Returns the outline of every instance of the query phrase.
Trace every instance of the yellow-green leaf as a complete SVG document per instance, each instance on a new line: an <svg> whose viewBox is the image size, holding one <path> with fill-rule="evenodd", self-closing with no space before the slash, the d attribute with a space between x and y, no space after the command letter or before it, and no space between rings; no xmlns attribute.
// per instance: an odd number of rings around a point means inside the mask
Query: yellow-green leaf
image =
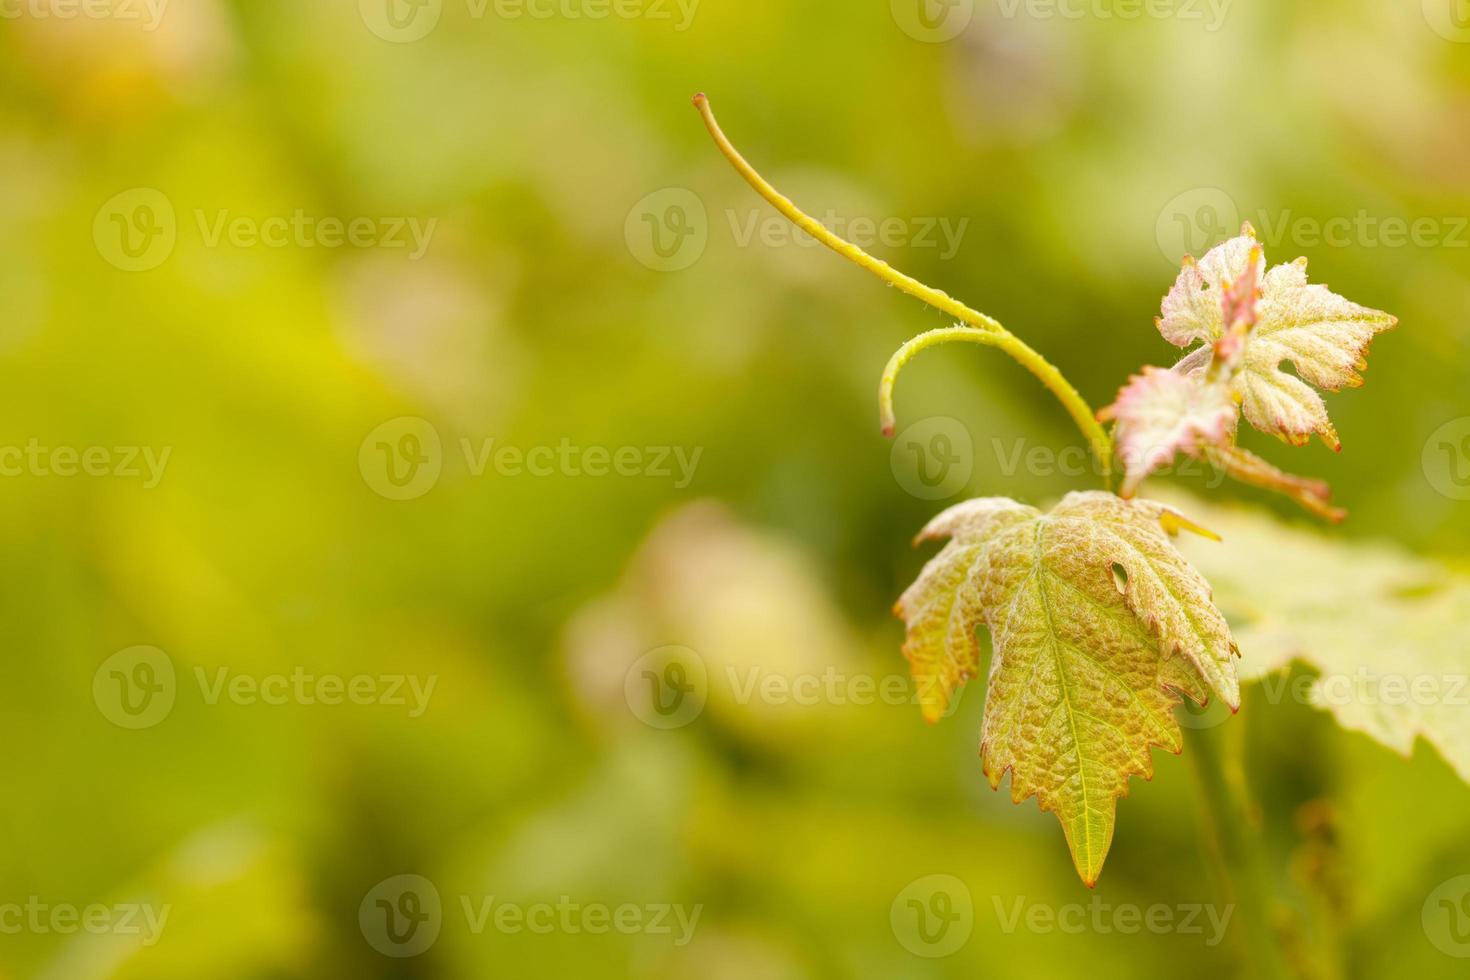
<svg viewBox="0 0 1470 980"><path fill-rule="evenodd" d="M989 627L994 649L984 715L981 754L992 787L1010 770L1014 801L1036 796L1042 809L1057 813L1079 874L1088 885L1095 883L1112 840L1117 797L1125 794L1130 775L1152 776L1151 746L1178 752L1183 747L1173 711L1183 693L1203 705L1212 690L1234 709L1239 703L1234 644L1225 621L1212 603L1209 586L1174 549L1168 533L1190 525L1157 503L1123 500L1106 492L1071 493L1048 514L1000 497L973 500L945 511L926 528L919 540L950 539L895 606L909 629L904 649L922 689L933 691L924 712L932 720L942 715L954 690L979 668L978 625Z"/></svg>

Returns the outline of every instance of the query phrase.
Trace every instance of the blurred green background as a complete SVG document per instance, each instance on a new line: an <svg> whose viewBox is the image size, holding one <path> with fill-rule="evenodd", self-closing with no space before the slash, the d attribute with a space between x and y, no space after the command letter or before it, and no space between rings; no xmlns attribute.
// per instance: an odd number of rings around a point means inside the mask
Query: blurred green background
<svg viewBox="0 0 1470 980"><path fill-rule="evenodd" d="M1077 882L1056 819L987 786L977 757L981 686L933 728L910 700L891 603L922 563L907 541L943 505L980 493L1044 503L1097 481L1075 467L1081 441L1049 394L994 351L928 353L899 386L898 419L953 450L938 489L878 432L875 383L892 348L944 319L790 233L713 151L688 98L706 90L730 135L778 187L897 266L995 316L1055 361L1097 407L1135 370L1176 357L1151 324L1180 258L1253 221L1273 262L1308 255L1314 279L1402 321L1375 344L1366 389L1328 397L1345 452L1249 443L1276 462L1329 480L1353 517L1336 533L1454 558L1470 544L1461 459L1439 458L1435 434L1470 413L1470 12L1460 0L1154 0L893 0L757 3L728 0L11 0L0 11L0 605L7 651L0 778L0 977L829 978L1252 976L1252 953L1239 929L1179 928L1180 910L1232 901L1209 876L1190 762L1166 754L1120 805L1116 843L1095 893ZM1300 918L1305 976L1463 976L1420 921L1432 890L1470 867L1470 790L1425 746L1407 762L1302 705L1248 698L1239 717L1189 734L1244 746L1281 892ZM1123 916L1158 904L1176 925L1151 929ZM1218 491L1306 520L1233 484ZM98 906L93 929L66 918Z"/></svg>

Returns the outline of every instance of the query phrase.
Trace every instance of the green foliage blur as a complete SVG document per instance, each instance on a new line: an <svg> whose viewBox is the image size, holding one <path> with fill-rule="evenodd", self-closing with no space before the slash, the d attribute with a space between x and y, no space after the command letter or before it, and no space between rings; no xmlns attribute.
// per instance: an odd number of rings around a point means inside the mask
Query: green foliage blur
<svg viewBox="0 0 1470 980"><path fill-rule="evenodd" d="M1256 954L1232 917L1219 935L1209 922L1242 898L1214 877L1190 757L1155 753L1156 774L1119 803L1117 839L1095 892L1077 882L1056 819L989 787L977 756L983 683L934 727L911 701L892 602L924 560L907 542L937 510L966 496L1002 494L1038 504L1098 483L1064 412L1029 375L993 351L956 347L920 357L898 385L899 427L939 417L965 478L939 498L878 430L875 385L892 348L945 319L791 233L714 151L688 99L706 90L729 135L779 188L898 267L996 317L1055 362L1097 408L1138 368L1177 357L1151 325L1180 258L1253 222L1273 263L1307 255L1314 280L1402 321L1374 345L1365 388L1327 396L1345 451L1245 441L1283 467L1330 481L1352 518L1332 533L1461 560L1470 540L1470 246L1470 46L1462 2L1343 0L874 0L866 3L634 0L10 0L0 5L0 626L6 642L0 777L0 978L849 978L1253 977ZM1449 977L1465 969L1429 921L1441 883L1470 872L1470 790L1423 744L1407 762L1303 703L1266 704L1252 688L1238 717L1190 729L1238 753L1260 805L1292 963L1301 977ZM1282 502L1202 475L1157 478L1310 521ZM427 945L411 957L382 938L385 918L420 916ZM658 679L693 685L694 717L659 714ZM437 915L392 891L402 874L433 883ZM127 906L167 917L155 934L120 921ZM66 918L98 906L93 929Z"/></svg>

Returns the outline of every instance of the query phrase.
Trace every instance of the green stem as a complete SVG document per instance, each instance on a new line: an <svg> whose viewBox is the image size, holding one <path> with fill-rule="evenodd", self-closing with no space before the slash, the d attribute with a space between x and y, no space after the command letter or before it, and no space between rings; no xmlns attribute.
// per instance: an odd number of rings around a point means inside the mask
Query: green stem
<svg viewBox="0 0 1470 980"><path fill-rule="evenodd" d="M880 382L879 397L881 426L884 436L893 436L896 427L893 400L894 389L898 375L911 359L924 349L944 343L963 341L994 347L1000 346L1000 334L993 332L958 326L951 328L942 328L929 331L912 338L894 353L885 368Z"/></svg>
<svg viewBox="0 0 1470 980"><path fill-rule="evenodd" d="M992 318L971 308L944 293L902 273L835 234L808 215L766 181L726 137L715 118L706 96L700 93L693 100L716 146L748 184L792 223L845 258L906 293L968 325L964 327L939 329L916 337L895 354L884 377L884 431L891 436L892 420L891 391L898 371L908 359L927 347L952 340L967 340L999 348L1017 360L1058 397L1088 441L1102 469L1105 484L1111 485L1112 441L1091 408L1055 366Z"/></svg>
<svg viewBox="0 0 1470 980"><path fill-rule="evenodd" d="M969 342L998 348L1009 354L1054 392L1087 438L1095 455L1106 465L1112 454L1111 441L1107 433L1097 421L1091 408L1058 369L1017 337L1005 330L979 330L969 327L958 326L932 330L914 337L895 352L886 366L880 384L879 398L882 432L891 437L895 428L893 394L898 375L911 359L926 348L952 342Z"/></svg>
<svg viewBox="0 0 1470 980"><path fill-rule="evenodd" d="M1189 743L1186 753L1192 761L1200 795L1201 821L1207 842L1206 849L1217 877L1221 880L1227 902L1234 905L1234 921L1239 922L1245 934L1241 955L1250 963L1250 975L1265 980L1288 980L1293 976L1282 948L1282 939L1276 924L1276 891L1261 837L1260 823L1237 780L1229 777L1218 743L1219 732L1199 732Z"/></svg>

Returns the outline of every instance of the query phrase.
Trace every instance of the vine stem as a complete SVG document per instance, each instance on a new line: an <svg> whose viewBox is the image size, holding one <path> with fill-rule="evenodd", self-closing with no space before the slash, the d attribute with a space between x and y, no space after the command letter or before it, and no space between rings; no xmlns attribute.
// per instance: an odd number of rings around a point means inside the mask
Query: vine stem
<svg viewBox="0 0 1470 980"><path fill-rule="evenodd" d="M1091 409L1056 367L1014 335L1003 329L996 331L983 331L968 327L958 326L931 330L913 338L896 351L886 366L880 385L880 413L884 435L892 436L894 430L893 391L899 372L917 354L930 347L953 342L970 342L1001 349L1027 368L1055 393L1075 418L1086 418L1097 431L1099 442L1087 428L1083 430L1093 444L1094 449L1104 461L1110 458L1112 450L1110 438L1097 422Z"/></svg>
<svg viewBox="0 0 1470 980"><path fill-rule="evenodd" d="M746 182L792 223L843 257L904 292L960 321L964 326L932 330L909 341L891 358L879 390L884 435L893 434L892 394L898 372L914 355L931 346L956 341L973 342L1001 349L1026 368L1059 399L1088 442L1099 463L1105 483L1111 485L1113 446L1111 437L1096 418L1096 413L1054 365L993 318L974 310L954 298L899 271L837 235L802 210L768 183L731 143L719 126L706 96L702 92L692 99L717 147Z"/></svg>
<svg viewBox="0 0 1470 980"><path fill-rule="evenodd" d="M1289 980L1299 975L1288 963L1274 912L1278 904L1269 863L1262 843L1259 817L1247 797L1242 774L1227 772L1227 765L1216 739L1220 733L1201 731L1190 741L1187 752L1195 772L1207 856L1226 900L1232 904L1245 933L1242 954L1250 960L1251 975L1268 980Z"/></svg>

